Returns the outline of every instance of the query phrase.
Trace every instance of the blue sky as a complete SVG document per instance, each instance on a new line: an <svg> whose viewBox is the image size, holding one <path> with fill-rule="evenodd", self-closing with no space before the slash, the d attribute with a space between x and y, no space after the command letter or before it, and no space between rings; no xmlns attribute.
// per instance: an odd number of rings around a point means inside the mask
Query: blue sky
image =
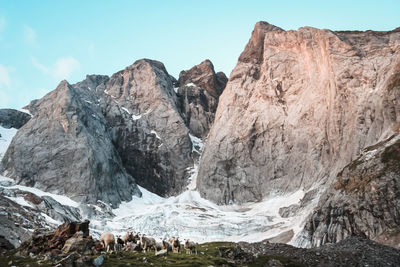
<svg viewBox="0 0 400 267"><path fill-rule="evenodd" d="M56 87L62 79L67 79L71 84L84 79L86 74L105 74L110 75L142 58L156 59L164 63L169 73L177 78L181 70L188 69L207 58L212 61L217 71L223 70L228 77L250 36L255 23L263 20L287 30L308 26L338 30L391 30L400 26L400 1L277 1L206 1L161 1L99 1L30 1L0 0L0 108L10 107L19 108L29 103L32 99L39 98Z"/></svg>

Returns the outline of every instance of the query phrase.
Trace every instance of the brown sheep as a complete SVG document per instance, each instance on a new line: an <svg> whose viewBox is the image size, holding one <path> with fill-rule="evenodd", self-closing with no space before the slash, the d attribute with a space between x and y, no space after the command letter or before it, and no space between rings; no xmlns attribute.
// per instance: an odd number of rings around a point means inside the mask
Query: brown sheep
<svg viewBox="0 0 400 267"><path fill-rule="evenodd" d="M115 239L113 234L108 232L103 232L100 238L100 242L102 243L104 249L108 252L111 250L115 250Z"/></svg>
<svg viewBox="0 0 400 267"><path fill-rule="evenodd" d="M169 241L163 240L162 241L162 249L165 250L165 248L168 252L172 251L172 248L171 243L167 242Z"/></svg>
<svg viewBox="0 0 400 267"><path fill-rule="evenodd" d="M175 238L173 237L169 240L170 242L172 247L172 251L175 253L180 253L181 246L180 243L179 238Z"/></svg>

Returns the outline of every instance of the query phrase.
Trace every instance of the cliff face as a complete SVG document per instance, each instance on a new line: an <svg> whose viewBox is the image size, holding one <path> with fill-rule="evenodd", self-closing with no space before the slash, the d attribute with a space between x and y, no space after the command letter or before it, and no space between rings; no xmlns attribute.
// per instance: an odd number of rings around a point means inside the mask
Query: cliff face
<svg viewBox="0 0 400 267"><path fill-rule="evenodd" d="M362 149L390 136L400 123L399 83L400 63L400 32L396 30L391 32L335 32L307 27L294 31L286 31L264 22L256 24L251 38L239 60L220 99L215 119L201 159L198 186L202 196L219 203L258 201L273 191L288 192L302 187L306 189L319 182L330 182L344 166L357 157Z"/></svg>
<svg viewBox="0 0 400 267"><path fill-rule="evenodd" d="M35 103L35 110L34 115L17 133L13 139L2 161L2 170L5 175L13 178L22 184L33 186L46 191L68 195L78 200L86 202L94 202L98 199L116 204L123 200L129 200L134 193L140 193L133 179L124 169L119 156L111 141L107 123L99 107L94 104L97 100L91 91L74 87L63 80L56 89Z"/></svg>
<svg viewBox="0 0 400 267"><path fill-rule="evenodd" d="M225 88L227 81L225 74L221 72L215 73L212 63L207 59L200 64L195 66L191 69L180 73L179 82L179 88L177 92L181 113L184 120L191 133L197 137L205 139L213 123L215 114L218 104L219 97Z"/></svg>

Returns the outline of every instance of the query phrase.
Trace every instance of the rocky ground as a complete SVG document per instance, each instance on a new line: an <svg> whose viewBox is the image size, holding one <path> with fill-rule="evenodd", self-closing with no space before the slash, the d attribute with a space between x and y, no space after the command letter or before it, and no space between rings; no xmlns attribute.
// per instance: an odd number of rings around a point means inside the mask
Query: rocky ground
<svg viewBox="0 0 400 267"><path fill-rule="evenodd" d="M129 266L259 266L400 266L400 251L396 249L382 245L370 240L352 237L335 244L327 244L318 248L308 249L297 248L293 246L265 241L256 243L247 243L217 242L197 244L194 254L186 254L182 246L181 253L174 253L163 251L156 253L152 251L146 253L134 251L121 251L109 253L104 252L99 241L92 238L89 234L89 221L81 223L66 223L60 226L54 231L35 231L32 238L21 244L19 248L13 250L11 244L0 243L2 251L0 262L0 266Z"/></svg>

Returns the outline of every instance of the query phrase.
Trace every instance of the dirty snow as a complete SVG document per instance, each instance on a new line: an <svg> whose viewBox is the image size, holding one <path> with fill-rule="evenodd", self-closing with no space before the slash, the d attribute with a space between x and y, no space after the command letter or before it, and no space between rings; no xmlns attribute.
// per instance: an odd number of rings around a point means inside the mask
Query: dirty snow
<svg viewBox="0 0 400 267"><path fill-rule="evenodd" d="M220 241L243 241L254 242L273 237L292 228L296 232L302 222L300 217L284 218L279 217L279 208L293 204L298 204L304 194L303 189L287 195L278 195L272 196L259 203L249 203L241 205L235 205L219 206L201 197L198 191L189 190L176 197L162 198L140 187L143 194L142 198L134 196L130 202L124 202L112 212L117 216L102 225L100 221L94 222L95 227L94 231L100 232L107 231L122 235L128 228L158 238L167 238L173 236L178 236L182 239L189 238L197 242Z"/></svg>

